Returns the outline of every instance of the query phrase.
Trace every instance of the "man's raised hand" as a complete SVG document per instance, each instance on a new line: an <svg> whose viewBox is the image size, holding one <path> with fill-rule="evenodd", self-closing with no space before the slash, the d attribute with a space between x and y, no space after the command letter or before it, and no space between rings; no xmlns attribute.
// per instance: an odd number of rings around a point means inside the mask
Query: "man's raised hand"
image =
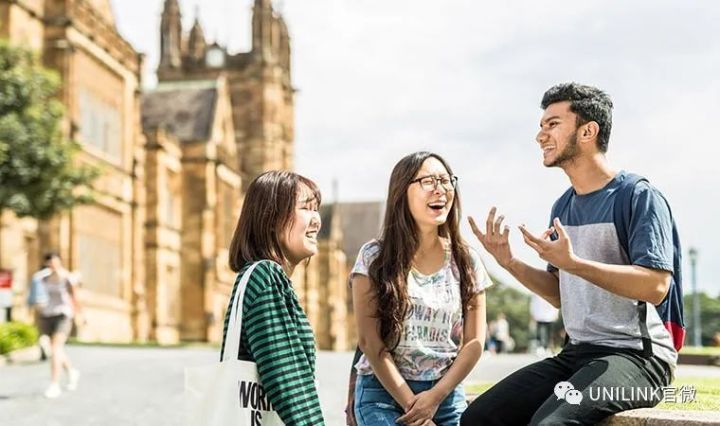
<svg viewBox="0 0 720 426"><path fill-rule="evenodd" d="M548 229L540 236L535 236L528 231L523 224L519 228L523 236L525 243L535 250L541 258L559 269L566 270L571 270L577 259L573 251L571 242L564 227L558 218L553 219L553 226ZM554 241L550 240L550 236L557 231L558 238Z"/></svg>
<svg viewBox="0 0 720 426"><path fill-rule="evenodd" d="M492 207L486 220L486 229L484 234L479 228L472 217L468 217L469 222L472 230L485 249L493 256L500 266L507 269L513 259L513 256L508 242L510 229L508 225L501 226L505 216L501 215L496 219L495 216L497 211L496 207Z"/></svg>

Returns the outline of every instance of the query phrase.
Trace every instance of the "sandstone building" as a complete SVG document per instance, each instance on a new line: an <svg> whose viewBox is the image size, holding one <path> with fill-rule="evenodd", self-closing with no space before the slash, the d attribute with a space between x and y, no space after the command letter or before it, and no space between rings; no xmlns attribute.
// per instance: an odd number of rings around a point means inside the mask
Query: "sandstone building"
<svg viewBox="0 0 720 426"><path fill-rule="evenodd" d="M181 11L177 0L165 0L160 21L161 49L157 88L143 93L141 78L143 57L118 33L109 0L0 0L0 37L36 50L45 66L58 71L63 85L58 95L68 111L63 128L67 136L80 142L83 150L77 161L99 166L103 172L95 185L99 196L94 204L77 208L50 221L21 220L6 211L0 219L0 267L14 272L14 319L30 320L25 304L30 276L38 267L43 251L58 249L67 267L81 275L79 294L88 323L75 330L78 340L122 342L153 340L165 344L181 341L219 341L228 296L235 278L227 265L227 250L248 182L267 169L293 169L294 141L294 91L291 78L291 49L288 28L269 0L254 0L252 23L252 47L249 52L231 53L224 47L208 41L198 20L187 33L181 27ZM343 243L348 224L343 222L341 204L323 206L324 225L319 254L307 265L298 266L292 279L316 332L320 349L347 349L353 344L346 276L356 253L345 253Z"/></svg>
<svg viewBox="0 0 720 426"><path fill-rule="evenodd" d="M42 252L48 249L58 250L68 267L81 273L82 285L80 296L85 303L89 327L77 330L81 339L125 341L146 337L143 325L148 322L145 306L144 229L145 216L144 139L140 126L140 99L142 56L118 34L108 0L2 0L0 4L0 36L37 51L44 65L55 70L61 78L62 86L58 96L66 108L64 130L67 136L79 141L84 146L79 161L96 165L104 172L95 185L98 195L95 204L83 206L46 223L38 223L29 219L18 221L8 212L4 213L0 230L2 267L14 271L16 316L25 316L23 299L29 276L38 266Z"/></svg>

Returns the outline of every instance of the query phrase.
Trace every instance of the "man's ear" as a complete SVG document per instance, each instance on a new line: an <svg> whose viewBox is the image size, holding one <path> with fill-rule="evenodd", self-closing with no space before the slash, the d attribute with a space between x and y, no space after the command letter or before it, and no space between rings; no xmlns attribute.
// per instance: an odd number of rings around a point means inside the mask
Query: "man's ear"
<svg viewBox="0 0 720 426"><path fill-rule="evenodd" d="M591 122L586 123L581 126L580 136L582 140L586 140L588 141L592 140L596 140L599 134L599 127L598 123L594 121L589 121Z"/></svg>

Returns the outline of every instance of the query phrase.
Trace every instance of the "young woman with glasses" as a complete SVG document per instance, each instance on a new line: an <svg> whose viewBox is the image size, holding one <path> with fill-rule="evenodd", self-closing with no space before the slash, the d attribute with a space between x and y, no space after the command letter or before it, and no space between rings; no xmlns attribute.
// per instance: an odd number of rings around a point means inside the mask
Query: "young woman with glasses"
<svg viewBox="0 0 720 426"><path fill-rule="evenodd" d="M459 233L461 210L457 181L446 161L439 156L428 152L418 152L407 156L396 164L390 179L386 213L380 239L368 242L361 249L351 273L351 283L360 347L363 354L355 365L357 376L354 397L354 420L359 425L382 425L398 423L408 425L457 425L466 406L465 397L461 383L480 358L485 338L485 289L492 283L477 254L466 245Z"/></svg>

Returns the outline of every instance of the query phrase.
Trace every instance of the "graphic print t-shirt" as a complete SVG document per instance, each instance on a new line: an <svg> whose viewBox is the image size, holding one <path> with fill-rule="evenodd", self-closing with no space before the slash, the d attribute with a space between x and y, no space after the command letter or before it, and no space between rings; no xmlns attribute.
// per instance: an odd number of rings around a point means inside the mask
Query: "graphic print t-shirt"
<svg viewBox="0 0 720 426"><path fill-rule="evenodd" d="M413 268L408 275L407 283L411 306L403 325L403 331L398 344L392 353L395 363L405 380L435 380L442 377L457 355L462 336L463 325L459 273L450 253L450 244L444 241L446 255L443 267L432 275L424 275ZM367 243L361 248L354 266L351 271L351 278L356 274L367 276L369 266L378 254L381 245L374 240ZM490 286L492 282L477 253L470 249L476 281L473 291L477 294ZM364 354L355 366L359 375L373 374L372 369Z"/></svg>

